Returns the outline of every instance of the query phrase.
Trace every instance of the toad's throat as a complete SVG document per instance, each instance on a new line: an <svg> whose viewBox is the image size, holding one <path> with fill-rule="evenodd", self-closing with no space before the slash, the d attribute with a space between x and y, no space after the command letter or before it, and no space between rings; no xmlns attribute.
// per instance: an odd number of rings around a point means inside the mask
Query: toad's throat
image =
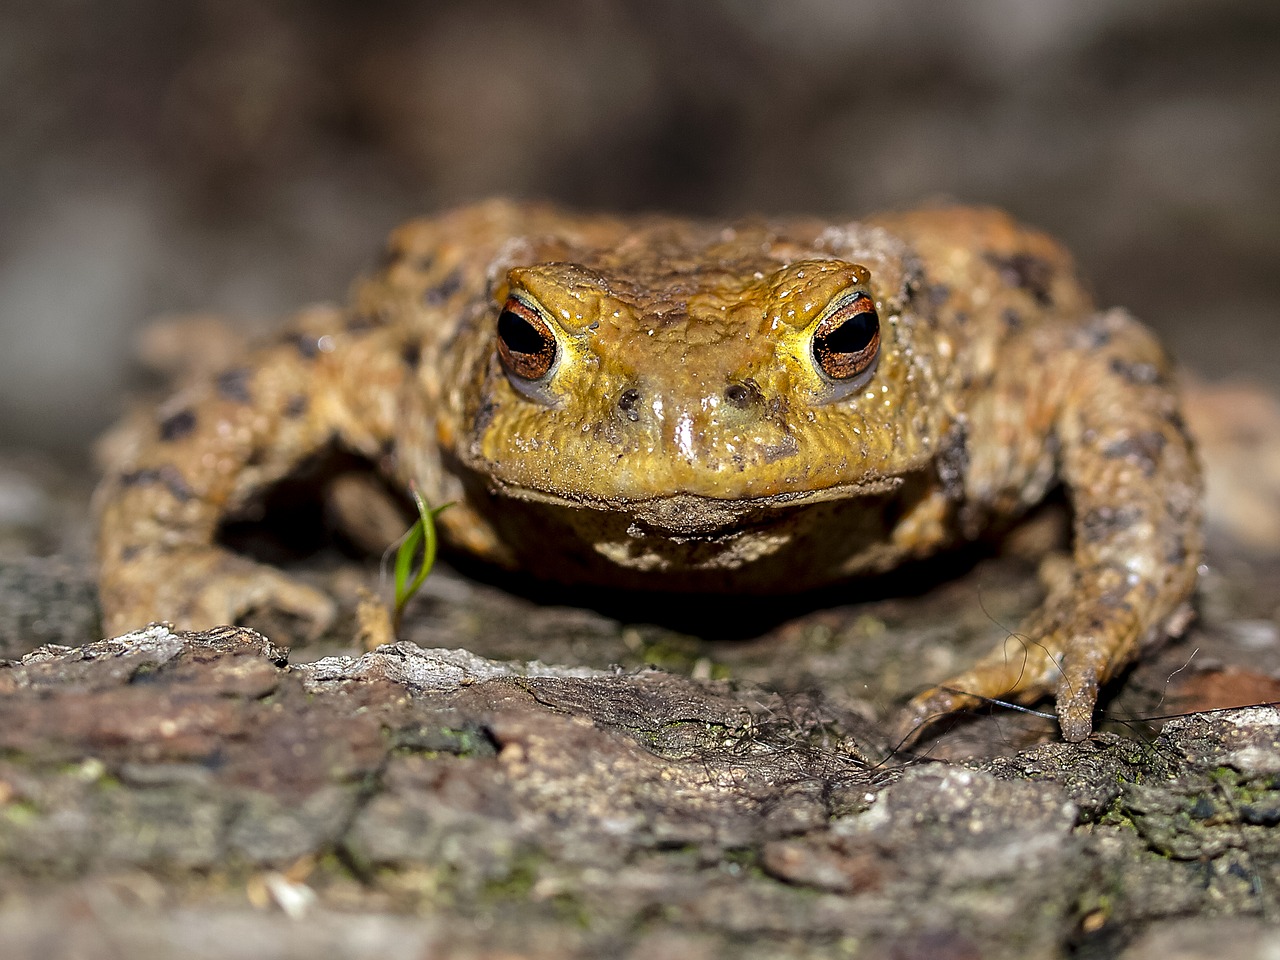
<svg viewBox="0 0 1280 960"><path fill-rule="evenodd" d="M494 491L500 495L524 501L627 515L656 532L661 531L677 536L701 536L723 532L777 510L885 494L898 490L904 482L900 477L870 478L860 483L837 485L815 490L786 492L762 497L725 499L696 494L680 493L641 499L604 497L542 490L510 484L499 484Z"/></svg>

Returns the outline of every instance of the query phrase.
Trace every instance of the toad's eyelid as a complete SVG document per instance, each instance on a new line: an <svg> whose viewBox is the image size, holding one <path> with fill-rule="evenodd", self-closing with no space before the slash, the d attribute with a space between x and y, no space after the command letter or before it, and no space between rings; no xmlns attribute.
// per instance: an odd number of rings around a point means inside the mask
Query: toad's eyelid
<svg viewBox="0 0 1280 960"><path fill-rule="evenodd" d="M500 310L512 310L519 315L526 316L526 319L535 318L544 322L550 318L550 312L541 307L535 298L524 291L512 289L501 306Z"/></svg>
<svg viewBox="0 0 1280 960"><path fill-rule="evenodd" d="M500 306L499 311L509 309L513 301L519 304L523 311L520 315L528 319L535 318L547 326L557 340L568 338L580 340L597 330L600 324L598 320L585 325L580 329L575 329L571 324L566 326L572 315L562 310L557 313L544 305L531 293L523 289L513 287L508 291L506 301Z"/></svg>
<svg viewBox="0 0 1280 960"><path fill-rule="evenodd" d="M875 302L868 291L863 286L856 286L841 292L831 299L825 309L818 313L811 325L815 328L828 319L845 309L856 304L862 300L866 300L868 305L866 309L872 313L876 310Z"/></svg>

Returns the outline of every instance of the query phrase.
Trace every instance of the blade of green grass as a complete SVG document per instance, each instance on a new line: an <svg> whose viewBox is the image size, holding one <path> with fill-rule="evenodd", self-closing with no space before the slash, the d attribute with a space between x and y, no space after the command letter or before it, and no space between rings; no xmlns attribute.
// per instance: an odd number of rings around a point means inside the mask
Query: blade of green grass
<svg viewBox="0 0 1280 960"><path fill-rule="evenodd" d="M394 570L395 600L392 621L394 630L398 633L403 613L408 603L420 588L431 571L436 558L438 540L435 520L452 502L433 509L422 496L415 485L411 485L410 493L420 517L406 534L403 541L397 550ZM414 573L414 563L420 554L418 569Z"/></svg>

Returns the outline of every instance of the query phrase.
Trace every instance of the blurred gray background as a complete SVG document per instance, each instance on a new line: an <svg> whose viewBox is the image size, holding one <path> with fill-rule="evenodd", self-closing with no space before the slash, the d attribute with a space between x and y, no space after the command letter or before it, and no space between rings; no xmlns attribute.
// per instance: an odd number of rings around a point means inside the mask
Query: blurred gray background
<svg viewBox="0 0 1280 960"><path fill-rule="evenodd" d="M0 5L0 442L82 459L89 439L118 413L137 372L130 364L139 325L156 316L213 310L252 330L308 300L338 298L373 260L383 234L404 217L491 193L555 198L578 206L719 214L803 212L842 217L937 197L999 204L1065 238L1081 257L1102 301L1128 305L1163 332L1183 362L1215 379L1239 373L1275 383L1280 364L1280 4L1273 0L868 0L542 0L412 3L407 0L8 0Z"/></svg>

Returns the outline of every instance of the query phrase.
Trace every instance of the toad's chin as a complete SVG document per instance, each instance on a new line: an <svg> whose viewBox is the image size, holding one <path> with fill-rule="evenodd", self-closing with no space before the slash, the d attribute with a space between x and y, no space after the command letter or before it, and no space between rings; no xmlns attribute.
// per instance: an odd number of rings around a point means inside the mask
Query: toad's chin
<svg viewBox="0 0 1280 960"><path fill-rule="evenodd" d="M773 510L892 493L903 485L901 477L871 478L859 483L836 485L815 490L788 492L757 498L722 499L695 494L681 493L642 499L610 498L597 495L577 495L564 491L554 492L507 484L497 486L495 493L518 500L626 515L655 532L687 537L707 536L732 529L750 517L758 517Z"/></svg>

